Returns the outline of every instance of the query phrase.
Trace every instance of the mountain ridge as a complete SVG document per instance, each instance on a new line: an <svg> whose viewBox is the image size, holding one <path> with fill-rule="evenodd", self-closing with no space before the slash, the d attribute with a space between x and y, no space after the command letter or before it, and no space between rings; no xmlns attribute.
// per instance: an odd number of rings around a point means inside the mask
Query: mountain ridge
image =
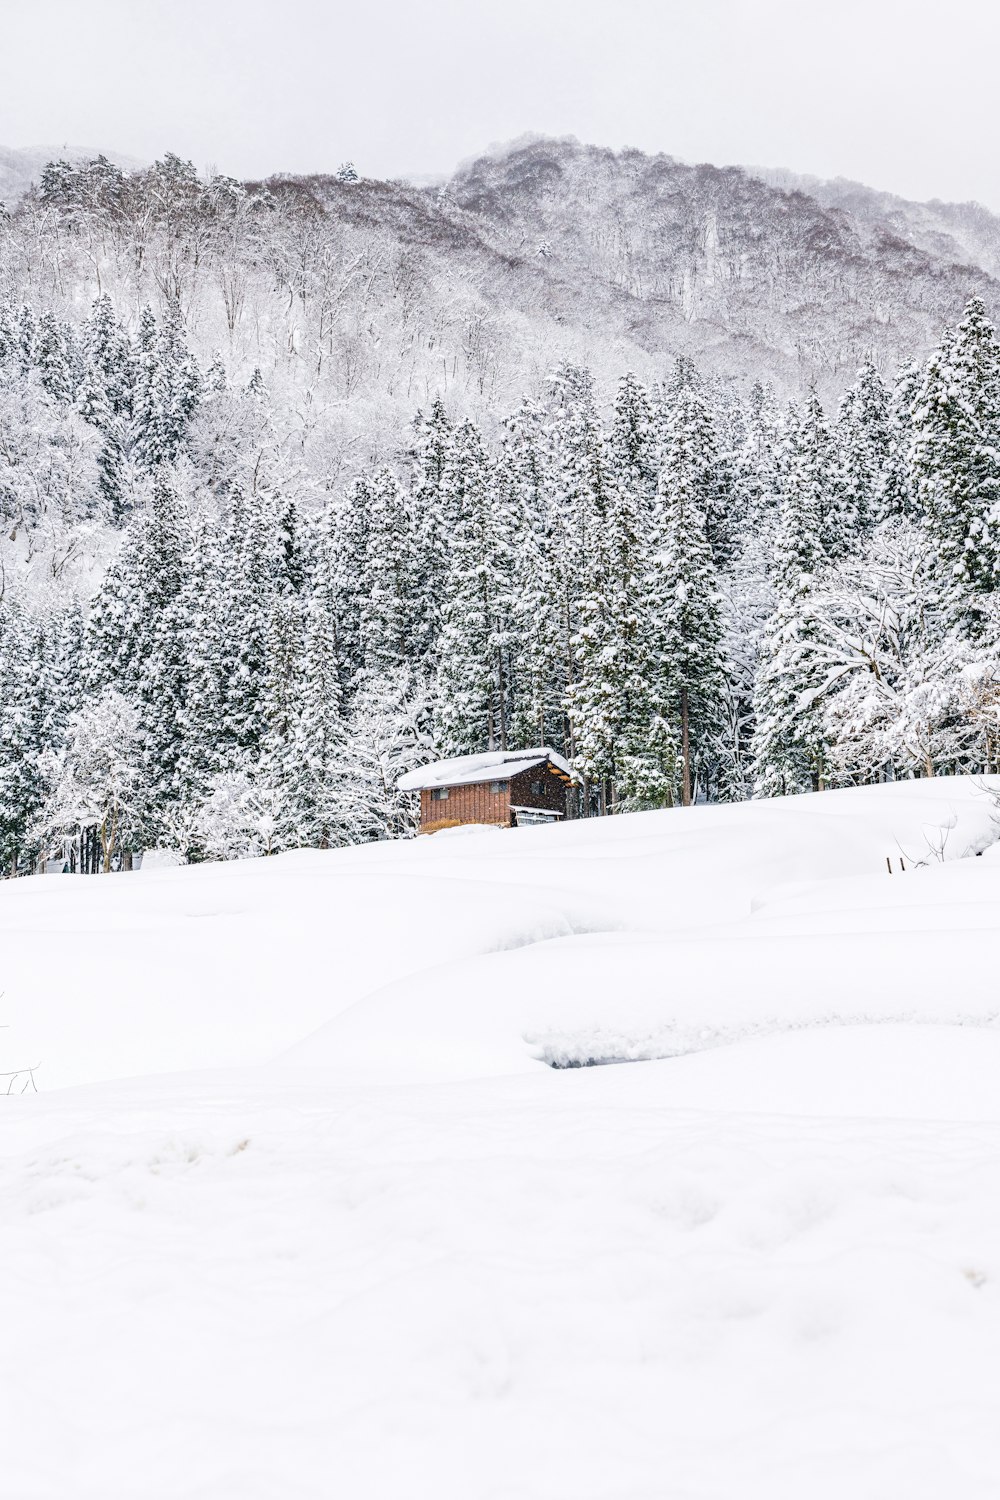
<svg viewBox="0 0 1000 1500"><path fill-rule="evenodd" d="M677 356L690 356L718 378L768 378L790 394L813 382L833 400L862 362L871 356L885 371L928 350L972 293L980 294L994 316L1000 313L1000 218L979 204L920 204L844 179L807 178L779 169L687 163L669 155L588 145L573 138L529 135L466 160L441 184L367 178L351 183L329 174L281 174L249 186L269 194L282 225L294 234L303 214L322 215L324 231L346 263L360 251L395 269L375 295L399 297L400 274L424 328L439 322L452 288L461 303L460 353L483 400L504 404L514 393L535 387L545 369L562 359L591 364L599 378L612 379L626 367L653 379ZM16 173L38 176L48 148L0 153L0 200ZM68 147L54 154L80 159L86 152Z"/></svg>

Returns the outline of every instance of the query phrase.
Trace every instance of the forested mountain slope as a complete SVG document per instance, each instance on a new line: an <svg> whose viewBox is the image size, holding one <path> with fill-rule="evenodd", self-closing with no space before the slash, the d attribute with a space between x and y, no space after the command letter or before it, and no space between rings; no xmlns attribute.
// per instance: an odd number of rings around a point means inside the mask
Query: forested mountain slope
<svg viewBox="0 0 1000 1500"><path fill-rule="evenodd" d="M996 258L979 254L971 227L964 239L930 234L915 214L900 216L890 199L879 214L875 193L842 203L795 186L786 191L739 167L691 166L665 157L540 140L524 143L464 166L448 186L448 195L517 254L541 258L547 279L586 287L593 329L599 320L646 352L688 351L730 374L751 371L791 386L814 377L829 391L870 354L893 363L926 347L938 325L953 315L973 290L997 306ZM1000 243L1000 222L972 205L981 235ZM949 210L926 208L931 223Z"/></svg>
<svg viewBox="0 0 1000 1500"><path fill-rule="evenodd" d="M977 202L914 201L843 178L825 180L780 169L748 168L750 174L781 190L806 194L827 208L838 209L872 228L880 225L925 251L945 266L977 266L995 278L1000 272L1000 218Z"/></svg>
<svg viewBox="0 0 1000 1500"><path fill-rule="evenodd" d="M852 184L816 182L781 173L685 164L670 158L582 145L572 140L525 139L466 163L440 188L331 176L274 179L250 192L253 206L220 236L193 235L176 196L160 183L151 203L119 204L113 246L91 213L86 253L80 258L62 239L58 275L46 268L39 199L29 197L6 227L3 281L34 288L34 298L85 309L101 289L137 313L143 302L177 292L196 349L225 348L228 364L277 369L316 402L353 403L336 421L344 442L385 443L402 405L441 394L475 411L509 405L563 359L590 366L599 380L613 380L624 367L652 379L679 353L696 357L707 372L772 380L790 395L814 378L827 398L837 395L867 356L886 367L927 349L972 293L1000 310L1000 220L978 205L914 204ZM13 204L42 172L41 152L0 153L0 200ZM166 227L168 245L147 243L150 230Z"/></svg>
<svg viewBox="0 0 1000 1500"><path fill-rule="evenodd" d="M169 157L131 174L105 159L47 164L38 187L0 221L0 861L19 874L48 856L112 866L156 842L196 857L395 836L411 826L398 775L434 756L543 743L565 752L586 784L582 806L596 812L1000 767L1000 348L991 316L997 286L983 268L955 267L885 229L868 197L864 219L748 175L553 142L526 142L463 168L443 190L361 180L354 174L242 184Z"/></svg>

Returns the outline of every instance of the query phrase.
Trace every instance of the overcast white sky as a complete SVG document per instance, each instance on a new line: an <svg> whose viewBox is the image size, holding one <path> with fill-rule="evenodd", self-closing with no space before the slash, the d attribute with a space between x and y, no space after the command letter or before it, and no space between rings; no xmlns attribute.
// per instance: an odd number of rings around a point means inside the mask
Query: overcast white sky
<svg viewBox="0 0 1000 1500"><path fill-rule="evenodd" d="M489 144L533 131L670 153L685 160L782 166L823 176L847 175L912 197L975 198L1000 211L1000 167L993 74L1000 34L1000 6L987 0L528 0L120 0L0 0L0 144L100 145L149 159L168 149L237 176L334 168L347 157L369 176L443 173Z"/></svg>

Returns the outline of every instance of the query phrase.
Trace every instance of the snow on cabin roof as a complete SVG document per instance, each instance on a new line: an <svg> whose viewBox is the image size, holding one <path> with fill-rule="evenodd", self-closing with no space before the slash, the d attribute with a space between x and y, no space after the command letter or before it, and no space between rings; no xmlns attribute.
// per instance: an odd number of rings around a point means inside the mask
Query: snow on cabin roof
<svg viewBox="0 0 1000 1500"><path fill-rule="evenodd" d="M428 764L401 777L397 784L400 791L417 791L439 787L469 785L500 779L506 779L549 762L566 776L575 779L572 769L567 761L549 747L543 746L525 750L490 752L478 755L459 757Z"/></svg>

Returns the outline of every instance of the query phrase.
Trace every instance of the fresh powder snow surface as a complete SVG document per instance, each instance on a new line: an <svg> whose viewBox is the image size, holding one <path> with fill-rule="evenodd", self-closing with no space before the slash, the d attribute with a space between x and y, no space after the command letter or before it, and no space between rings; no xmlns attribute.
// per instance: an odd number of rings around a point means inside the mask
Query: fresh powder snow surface
<svg viewBox="0 0 1000 1500"><path fill-rule="evenodd" d="M1000 998L996 981L1000 885L994 781L957 778L520 830L461 829L405 843L96 878L47 876L0 884L0 1054L4 1070L38 1064L38 1091L3 1097L0 1312L6 1337L0 1403L4 1500L327 1500L875 1500L994 1500L1000 1489Z"/></svg>

